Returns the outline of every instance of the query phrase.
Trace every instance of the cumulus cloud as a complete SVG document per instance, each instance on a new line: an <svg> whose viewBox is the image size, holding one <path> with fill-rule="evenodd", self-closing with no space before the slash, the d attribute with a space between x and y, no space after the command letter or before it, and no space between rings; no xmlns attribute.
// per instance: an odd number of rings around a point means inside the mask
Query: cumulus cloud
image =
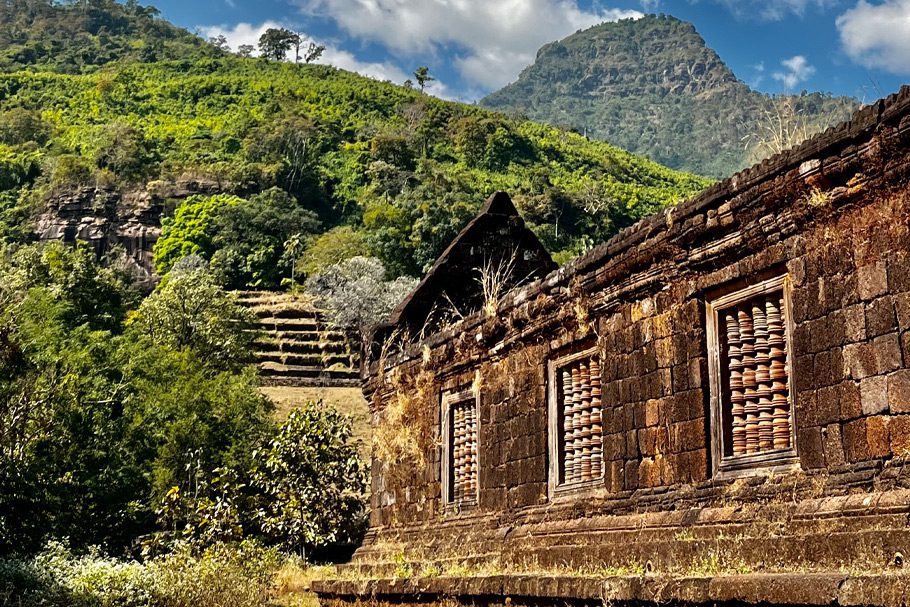
<svg viewBox="0 0 910 607"><path fill-rule="evenodd" d="M883 69L898 74L910 74L910 0L886 0L880 4L871 4L865 0L860 0L856 5L837 18L836 23L844 49L850 58L866 67Z"/></svg>
<svg viewBox="0 0 910 607"><path fill-rule="evenodd" d="M816 73L816 68L809 63L805 56L801 55L797 55L781 61L781 65L786 69L783 71L777 71L772 74L772 77L782 83L785 90L793 90L796 86L812 77Z"/></svg>
<svg viewBox="0 0 910 607"><path fill-rule="evenodd" d="M839 0L716 0L740 19L750 19L757 18L763 20L778 21L791 16L802 17L809 8L825 9L836 5Z"/></svg>
<svg viewBox="0 0 910 607"><path fill-rule="evenodd" d="M427 63L426 57L439 56L445 48L454 52L456 67L470 86L493 90L515 79L521 69L532 63L539 47L548 42L564 37L577 30L605 21L641 17L642 13L635 10L593 8L589 10L581 9L575 0L294 0L305 13L329 18L355 39L378 42L402 57L421 57L421 63Z"/></svg>
<svg viewBox="0 0 910 607"><path fill-rule="evenodd" d="M350 52L323 41L318 41L301 32L303 40L302 47L306 47L311 42L323 45L325 50L319 62L362 74L380 80L389 80L400 84L410 77L401 69L390 62L369 62L360 60ZM236 50L242 45L251 45L256 48L260 37L268 28L280 28L295 29L285 24L273 21L267 21L259 25L240 23L230 27L224 26L202 26L198 28L202 36L211 38L223 35L232 49ZM445 84L435 81L428 85L427 92L439 97L448 98L450 94ZM254 50L254 55L259 53Z"/></svg>

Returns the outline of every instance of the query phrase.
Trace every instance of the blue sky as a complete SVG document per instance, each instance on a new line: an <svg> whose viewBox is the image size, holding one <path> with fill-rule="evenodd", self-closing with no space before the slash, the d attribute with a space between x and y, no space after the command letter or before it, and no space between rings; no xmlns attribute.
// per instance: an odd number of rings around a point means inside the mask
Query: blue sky
<svg viewBox="0 0 910 607"><path fill-rule="evenodd" d="M691 22L740 79L763 91L773 93L818 90L855 96L867 102L898 89L903 82L910 82L910 0L275 0L152 0L165 18L205 36L224 34L232 47L255 42L266 27L284 25L328 47L322 61L379 78L402 82L418 65L428 65L438 80L431 93L471 102L515 79L522 68L530 64L540 45L603 21L660 11Z"/></svg>

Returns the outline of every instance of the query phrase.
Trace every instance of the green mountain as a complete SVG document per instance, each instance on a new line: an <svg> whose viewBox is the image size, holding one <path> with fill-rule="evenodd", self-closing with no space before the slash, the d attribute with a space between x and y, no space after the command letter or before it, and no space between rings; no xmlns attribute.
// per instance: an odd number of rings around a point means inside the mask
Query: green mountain
<svg viewBox="0 0 910 607"><path fill-rule="evenodd" d="M66 73L81 73L118 61L153 61L219 54L218 50L192 34L157 17L159 13L155 8L142 6L134 0L121 4L112 0L72 0L63 3L44 0L2 0L0 6L0 70L7 72L25 69Z"/></svg>
<svg viewBox="0 0 910 607"><path fill-rule="evenodd" d="M522 71L517 81L481 100L482 106L517 113L551 124L567 126L672 167L718 178L727 176L828 126L846 119L860 105L855 99L818 93L773 97L753 90L734 75L691 25L670 16L660 15L597 25L540 48L534 64Z"/></svg>
<svg viewBox="0 0 910 607"><path fill-rule="evenodd" d="M494 189L509 190L529 224L560 259L574 255L645 215L686 198L709 183L704 179L672 170L599 141L589 141L578 134L469 105L439 100L416 91L325 66L267 62L226 54L156 17L153 9L98 0L61 5L45 0L5 0L0 11L0 32L15 31L15 43L0 43L6 74L0 74L0 237L9 242L37 237L91 240L101 254L120 242L146 271L153 266L152 254L162 221L172 226L174 216L190 224L169 228L168 253L198 253L228 265L237 286L275 287L279 275L289 275L292 259L282 247L289 237L301 233L304 249L352 250L380 257L392 275L422 273ZM70 29L53 53L21 50L44 48L60 37L61 26ZM190 240L173 241L178 231Z"/></svg>

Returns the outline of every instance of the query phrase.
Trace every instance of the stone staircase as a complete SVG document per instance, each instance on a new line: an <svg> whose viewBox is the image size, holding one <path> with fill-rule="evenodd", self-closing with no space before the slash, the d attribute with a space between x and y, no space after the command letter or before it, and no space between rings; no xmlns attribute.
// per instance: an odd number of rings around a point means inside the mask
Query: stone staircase
<svg viewBox="0 0 910 607"><path fill-rule="evenodd" d="M332 387L359 386L359 354L353 351L343 333L330 327L323 314L304 296L286 293L251 291L237 291L238 302L250 309L259 319L261 335L256 341L256 357L263 386L312 387Z"/></svg>

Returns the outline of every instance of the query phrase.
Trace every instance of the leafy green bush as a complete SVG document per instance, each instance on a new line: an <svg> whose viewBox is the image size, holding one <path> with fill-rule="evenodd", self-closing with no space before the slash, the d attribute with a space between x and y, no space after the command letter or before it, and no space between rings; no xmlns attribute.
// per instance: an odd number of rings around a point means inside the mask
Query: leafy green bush
<svg viewBox="0 0 910 607"><path fill-rule="evenodd" d="M351 428L350 420L316 402L308 402L299 409L292 411L275 435L257 454L258 465L253 478L259 504L260 522L263 533L273 541L286 548L303 554L314 548L355 541L363 529L366 485L366 470L355 446L350 444Z"/></svg>
<svg viewBox="0 0 910 607"><path fill-rule="evenodd" d="M212 347L201 339L182 349L154 342L135 331L123 335L125 288L111 271L100 267L88 247L72 249L56 244L26 246L0 258L0 430L0 552L32 550L47 537L70 537L76 547L95 543L121 548L154 528L153 504L173 486L190 486L187 469L229 467L246 470L252 467L252 452L272 430L270 402L259 393L255 370L232 371L215 368L193 347ZM225 327L222 332L229 343L238 343Z"/></svg>
<svg viewBox="0 0 910 607"><path fill-rule="evenodd" d="M313 239L307 247L297 266L298 271L306 275L312 275L320 273L330 266L341 263L356 256L369 256L369 251L366 238L363 233L349 226L339 226Z"/></svg>
<svg viewBox="0 0 910 607"><path fill-rule="evenodd" d="M108 558L96 550L77 556L59 542L51 542L34 558L0 559L0 604L24 607L205 607L262 607L272 593L272 580L281 562L280 554L251 542L236 544L219 544L197 553L187 545L172 553L145 562Z"/></svg>
<svg viewBox="0 0 910 607"><path fill-rule="evenodd" d="M293 235L300 235L304 238L319 231L320 225L317 215L312 211L302 207L294 198L278 188L272 188L242 203L223 208L216 215L213 242L216 249L211 258L212 269L224 285L233 288L277 288L285 277L289 278L295 259L285 251L285 242Z"/></svg>

